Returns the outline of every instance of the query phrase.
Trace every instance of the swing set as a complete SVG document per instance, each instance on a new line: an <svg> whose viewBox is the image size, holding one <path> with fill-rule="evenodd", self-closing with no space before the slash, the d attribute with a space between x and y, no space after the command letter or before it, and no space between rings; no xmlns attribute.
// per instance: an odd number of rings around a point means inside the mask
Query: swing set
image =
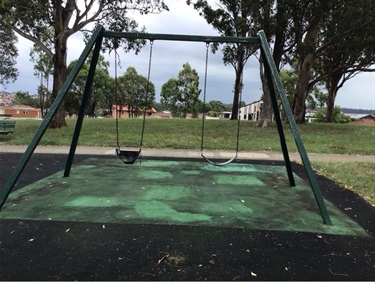
<svg viewBox="0 0 375 282"><path fill-rule="evenodd" d="M64 177L69 177L82 126L86 106L88 102L92 88L95 71L104 38L124 38L130 40L141 39L153 42L156 40L179 41L187 41L202 42L206 44L206 60L204 90L204 105L206 102L207 67L208 63L208 47L210 43L233 43L257 45L260 49L276 123L288 178L290 186L295 186L294 178L281 120L279 109L276 97L276 92L278 93L299 153L317 203L322 219L325 224L332 224L317 181L306 151L299 133L276 67L274 63L266 37L263 31L259 32L257 37L246 37L198 36L187 35L157 34L120 32L107 31L99 24L94 31L91 37L77 62L67 77L58 94L29 145L19 161L5 186L0 191L0 209L1 209L47 128L63 99L92 49L94 49L84 91L70 148L64 172ZM143 109L143 120L140 146L137 151L120 149L119 134L118 113L116 113L116 153L121 160L127 164L132 164L140 157L142 149L146 115L146 106ZM218 162L211 160L204 156L204 140L205 118L204 115L202 121L201 144L201 155L208 162L214 165L222 166L230 163L237 159L239 138L239 120L237 126L237 143L235 155L230 159L223 162ZM148 76L148 81L150 81L150 77L152 54L152 44L151 44L149 61Z"/></svg>

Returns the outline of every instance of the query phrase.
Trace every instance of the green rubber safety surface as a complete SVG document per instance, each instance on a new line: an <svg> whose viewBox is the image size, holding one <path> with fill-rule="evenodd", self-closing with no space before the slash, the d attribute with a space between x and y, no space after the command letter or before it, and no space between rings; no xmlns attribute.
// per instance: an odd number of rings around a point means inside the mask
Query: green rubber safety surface
<svg viewBox="0 0 375 282"><path fill-rule="evenodd" d="M324 225L309 184L294 174L296 187L289 186L285 167L237 163L219 167L204 162L186 161L142 160L141 164L125 165L117 159L102 159L90 158L74 166L69 177L62 177L62 172L54 174L13 192L0 212L0 218L112 223L159 224L244 228L264 230L300 231L361 236L367 236L366 231L329 202L325 200L333 225Z"/></svg>

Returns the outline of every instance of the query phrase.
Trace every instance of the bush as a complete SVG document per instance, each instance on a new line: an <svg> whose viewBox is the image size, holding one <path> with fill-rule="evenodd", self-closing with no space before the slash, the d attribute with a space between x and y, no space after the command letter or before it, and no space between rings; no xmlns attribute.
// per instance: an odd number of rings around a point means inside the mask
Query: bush
<svg viewBox="0 0 375 282"><path fill-rule="evenodd" d="M351 118L343 113L339 105L334 107L333 116L333 122L336 123L341 123L339 124L347 123L351 121ZM327 108L321 108L315 112L316 122L325 122L325 119Z"/></svg>

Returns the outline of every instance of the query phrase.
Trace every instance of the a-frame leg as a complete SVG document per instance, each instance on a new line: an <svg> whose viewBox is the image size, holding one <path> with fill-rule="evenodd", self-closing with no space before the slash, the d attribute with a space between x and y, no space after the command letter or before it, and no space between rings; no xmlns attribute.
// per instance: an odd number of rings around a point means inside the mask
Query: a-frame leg
<svg viewBox="0 0 375 282"><path fill-rule="evenodd" d="M103 37L99 36L96 42L92 58L88 75L86 81L86 83L79 111L75 129L72 140L68 157L64 173L64 177L68 177L70 174L70 172L73 161L81 130L87 104L90 97L97 63L99 58Z"/></svg>
<svg viewBox="0 0 375 282"><path fill-rule="evenodd" d="M258 33L261 43L261 48L263 55L264 63L269 69L278 92L282 103L283 108L287 117L288 122L305 169L313 191L315 199L319 208L322 219L325 224L331 225L332 223L330 218L323 198L314 172L312 168L306 151L299 133L288 101L278 73L275 64L271 55L270 49L263 31Z"/></svg>
<svg viewBox="0 0 375 282"><path fill-rule="evenodd" d="M265 71L269 93L271 100L274 112L274 116L276 123L280 140L280 142L287 171L289 182L291 186L295 186L295 182L293 174L290 160L288 151L285 137L280 116L280 113L276 97L272 76L269 65L265 62L264 54L265 53L261 52L262 54L265 70Z"/></svg>
<svg viewBox="0 0 375 282"><path fill-rule="evenodd" d="M76 64L71 71L68 76L58 93L58 94L38 129L29 145L19 161L16 166L14 170L3 189L0 190L0 209L1 209L12 190L15 184L23 170L27 164L30 158L38 144L45 132L57 109L60 105L62 101L89 54L95 43L98 37L101 33L103 29L103 26L98 25Z"/></svg>

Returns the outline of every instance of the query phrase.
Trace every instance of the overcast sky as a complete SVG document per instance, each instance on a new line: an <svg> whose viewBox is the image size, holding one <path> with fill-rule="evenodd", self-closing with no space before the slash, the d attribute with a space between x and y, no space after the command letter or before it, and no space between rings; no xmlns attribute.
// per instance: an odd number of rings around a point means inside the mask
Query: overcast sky
<svg viewBox="0 0 375 282"><path fill-rule="evenodd" d="M205 53L205 43L166 41L155 41L153 49L153 55L151 77L156 89L156 100L159 101L161 85L173 77L177 77L178 73L182 68L183 63L188 62L198 73L200 77L200 88L203 88ZM219 35L191 6L187 6L184 1L173 1L167 1L170 11L155 15L140 16L135 13L128 14L137 20L140 26L145 26L149 33L185 34L196 35ZM375 109L375 73L363 73L348 81L339 92L336 100L336 104L343 107L370 109ZM207 101L214 100L220 100L225 103L232 103L234 77L234 70L232 66L223 66L221 52L214 54L210 53L208 69L207 96ZM36 93L39 80L33 74L33 65L28 58L32 44L27 40L20 38L18 45L20 55L17 66L20 72L18 79L15 83L1 89L9 92L22 90L27 91L31 94ZM259 76L259 63L253 56L246 65L243 79L244 85L242 99L248 104L261 98L261 88ZM149 44L137 56L133 54L121 54L121 60L122 68L118 70L120 76L129 65L135 67L140 74L147 76ZM68 61L77 59L84 48L84 44L81 34L76 34L68 40ZM110 62L110 74L114 76L114 57L105 55Z"/></svg>

